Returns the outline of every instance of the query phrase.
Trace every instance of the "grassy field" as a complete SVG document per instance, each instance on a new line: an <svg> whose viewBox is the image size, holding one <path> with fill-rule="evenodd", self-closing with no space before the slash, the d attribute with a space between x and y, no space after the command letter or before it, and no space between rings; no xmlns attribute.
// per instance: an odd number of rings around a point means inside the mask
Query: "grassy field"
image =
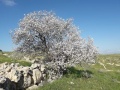
<svg viewBox="0 0 120 90"><path fill-rule="evenodd" d="M31 64L32 63L21 60L16 60L7 56L4 55L0 53L0 63L8 62L9 63L20 63L20 65L25 66L30 66ZM6 53L8 55L11 53Z"/></svg>
<svg viewBox="0 0 120 90"><path fill-rule="evenodd" d="M87 71L90 75L91 73L91 78L87 78L82 75L82 74L84 71L82 70L84 69L78 66L75 68L70 68L71 73L64 75L63 78L60 79L55 81L52 83L50 83L46 84L38 89L39 90L120 90L120 65L119 67L120 63L120 56L119 54L115 54L113 55L99 55L97 59L97 63L94 65L92 65L87 68Z"/></svg>
<svg viewBox="0 0 120 90"><path fill-rule="evenodd" d="M68 68L69 72L69 73L64 75L62 78L57 80L52 83L48 83L36 90L120 90L120 54L115 54L113 55L99 55L97 59L97 63L89 66L89 67L85 68L87 69L87 74L90 75L90 78L85 77L84 74L85 73L84 69L79 66ZM0 54L0 63L6 62L11 63L19 63L24 66L30 66L31 64L31 63L20 60L15 60L8 57L4 55Z"/></svg>

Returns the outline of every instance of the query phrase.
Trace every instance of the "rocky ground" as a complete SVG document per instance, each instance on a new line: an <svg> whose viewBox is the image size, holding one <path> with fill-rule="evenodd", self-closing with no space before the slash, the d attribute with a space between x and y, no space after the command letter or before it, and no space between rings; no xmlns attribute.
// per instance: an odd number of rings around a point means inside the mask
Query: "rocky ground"
<svg viewBox="0 0 120 90"><path fill-rule="evenodd" d="M14 63L8 64L7 62L5 63L0 64L0 88L1 88L0 90L26 90L24 89L30 90L34 90L32 89L36 88L41 85L43 81L44 81L46 77L45 70L45 66L43 64L33 63L30 67L26 66L27 67L19 65L19 63Z"/></svg>

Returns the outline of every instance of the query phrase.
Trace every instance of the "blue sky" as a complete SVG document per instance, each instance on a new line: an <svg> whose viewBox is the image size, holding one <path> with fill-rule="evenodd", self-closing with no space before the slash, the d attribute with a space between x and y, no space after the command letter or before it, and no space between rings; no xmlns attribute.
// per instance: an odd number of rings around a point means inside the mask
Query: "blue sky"
<svg viewBox="0 0 120 90"><path fill-rule="evenodd" d="M94 43L99 49L100 53L120 53L120 0L0 0L0 49L2 49L4 51L9 51L13 50L14 44L13 44L9 33L11 29L12 30L13 30L18 27L19 20L23 18L24 16L24 14L26 14L30 12L44 10L51 11L51 10L56 13L56 15L65 19L69 18L73 18L74 20L74 24L79 27L81 31L81 35L83 38L87 38L89 36L93 38L94 39Z"/></svg>

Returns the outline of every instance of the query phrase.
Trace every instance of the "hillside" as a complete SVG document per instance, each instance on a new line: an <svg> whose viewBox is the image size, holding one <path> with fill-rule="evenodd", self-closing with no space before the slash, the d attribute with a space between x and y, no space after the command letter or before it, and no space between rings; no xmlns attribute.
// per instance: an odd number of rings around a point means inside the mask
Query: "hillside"
<svg viewBox="0 0 120 90"><path fill-rule="evenodd" d="M83 69L78 66L75 68L71 68L70 71L72 72L66 75L64 75L64 77L50 84L44 85L44 86L39 88L38 90L120 90L120 55L114 54L116 55L99 55L98 60L97 58L97 62L95 65L91 65L90 67L87 68L88 75L89 73L91 76L90 78L86 78L83 74Z"/></svg>
<svg viewBox="0 0 120 90"><path fill-rule="evenodd" d="M21 60L16 60L10 57L8 56L10 56L10 52L6 52L3 54L0 53L0 63L8 62L9 63L20 63L20 65L25 66L30 66L31 64L31 63Z"/></svg>
<svg viewBox="0 0 120 90"><path fill-rule="evenodd" d="M81 68L79 65L75 68L71 67L72 68L68 68L69 72L70 73L65 74L62 78L51 83L49 83L43 84L45 85L36 90L120 90L120 56L119 54L115 54L113 55L99 55L97 59L97 63L89 66L90 67L86 67L86 71L86 72L84 71L85 69ZM25 61L15 60L7 56L0 54L0 63L8 62L9 63L19 63L24 66L28 66L31 64Z"/></svg>

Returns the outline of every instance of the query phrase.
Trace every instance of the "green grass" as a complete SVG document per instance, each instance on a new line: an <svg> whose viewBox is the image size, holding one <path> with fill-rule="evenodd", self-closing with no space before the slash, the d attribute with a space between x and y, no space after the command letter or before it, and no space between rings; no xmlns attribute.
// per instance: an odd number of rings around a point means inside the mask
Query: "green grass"
<svg viewBox="0 0 120 90"><path fill-rule="evenodd" d="M74 68L72 67L68 68L69 72L70 73L65 74L62 78L57 80L52 83L48 83L44 84L44 86L38 88L37 90L120 90L120 72L117 71L120 71L120 66L115 66L115 64L120 64L120 54L115 54L113 55L99 55L97 59L97 63L94 65L89 66L87 69L87 74L88 72L91 76L91 78L87 78L83 76L83 72L84 72L83 68L79 67L81 66L77 66ZM21 60L15 60L13 59L8 57L1 54L0 55L0 63L8 62L9 63L19 63L24 66L30 66L31 64L31 63ZM103 66L99 64L99 62L103 63L107 69L108 70L113 70L111 71L106 71L103 67ZM110 65L106 63L114 63L114 65Z"/></svg>
<svg viewBox="0 0 120 90"><path fill-rule="evenodd" d="M98 63L94 64L96 65L91 65L88 70L88 73L92 75L92 77L90 78L86 78L82 76L83 69L82 68L78 66L75 68L69 68L70 72L70 73L65 75L60 79L57 80L52 83L45 84L44 86L40 87L36 90L120 90L120 72L117 72L117 70L120 70L120 67L118 67L114 65L109 65L106 63L111 63L120 64L120 56L119 54L116 54L112 55L99 55L97 59L98 62L102 62L106 67L109 70L114 70L112 71L100 71L101 69L104 70L103 66L102 66ZM73 82L73 84L70 83Z"/></svg>
<svg viewBox="0 0 120 90"><path fill-rule="evenodd" d="M14 59L1 54L0 55L0 63L8 62L9 63L20 63L20 65L25 66L30 66L31 64L32 63L21 60L16 60Z"/></svg>

